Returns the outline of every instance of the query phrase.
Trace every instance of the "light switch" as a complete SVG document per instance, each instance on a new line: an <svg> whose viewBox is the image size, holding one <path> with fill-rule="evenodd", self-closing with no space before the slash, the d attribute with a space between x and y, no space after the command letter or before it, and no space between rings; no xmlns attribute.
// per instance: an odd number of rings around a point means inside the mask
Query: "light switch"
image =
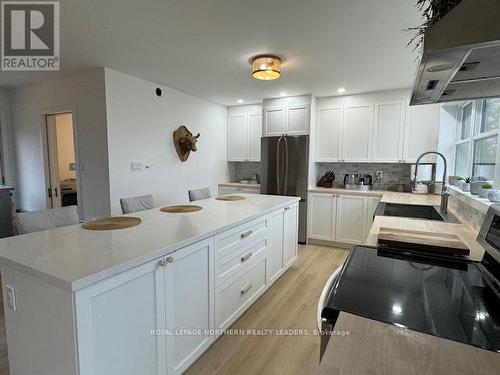
<svg viewBox="0 0 500 375"><path fill-rule="evenodd" d="M143 163L139 161L133 161L129 164L131 165L131 170L132 172L136 172L143 171L145 168L144 163Z"/></svg>
<svg viewBox="0 0 500 375"><path fill-rule="evenodd" d="M16 310L17 312L16 295L15 290L13 286L9 285L6 285L6 294L7 304L10 309L15 312Z"/></svg>

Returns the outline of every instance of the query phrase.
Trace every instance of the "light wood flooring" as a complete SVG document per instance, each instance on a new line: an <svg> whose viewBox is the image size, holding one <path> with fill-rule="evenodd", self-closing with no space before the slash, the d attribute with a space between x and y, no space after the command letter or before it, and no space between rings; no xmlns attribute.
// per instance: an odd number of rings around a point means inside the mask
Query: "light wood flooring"
<svg viewBox="0 0 500 375"><path fill-rule="evenodd" d="M343 263L347 255L347 251L323 246L308 245L299 247L299 259L264 295L259 298L231 328L238 329L302 329L311 331L316 329L316 313L318 298L327 279L336 268ZM310 374L318 368L319 358L319 336L271 336L224 336L218 339L206 353L188 370L186 374L239 374L266 374L279 375ZM8 362L2 301L0 297L0 375L8 375Z"/></svg>
<svg viewBox="0 0 500 375"><path fill-rule="evenodd" d="M261 297L247 311L231 328L238 329L303 329L311 331L317 328L316 319L317 302L324 285L331 273L344 262L347 255L346 250L320 246L308 245L299 247L299 258L295 265L290 269ZM319 344L320 340L318 336L222 336L212 346L186 373L190 375L227 374L262 374L277 375L312 374L319 366Z"/></svg>

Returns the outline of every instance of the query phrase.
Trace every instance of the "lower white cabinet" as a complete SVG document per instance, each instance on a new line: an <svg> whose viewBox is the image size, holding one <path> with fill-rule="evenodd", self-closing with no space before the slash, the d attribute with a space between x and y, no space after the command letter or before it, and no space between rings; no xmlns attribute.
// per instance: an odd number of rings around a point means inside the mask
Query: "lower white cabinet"
<svg viewBox="0 0 500 375"><path fill-rule="evenodd" d="M210 331L214 328L213 320L214 310L214 243L212 238L181 249L166 257L165 276L166 318L166 327L171 333L166 336L167 364L167 374L180 374L192 364L209 346L214 341Z"/></svg>
<svg viewBox="0 0 500 375"><path fill-rule="evenodd" d="M364 242L365 238L365 216L366 197L362 196L348 195L338 195L337 200L336 223L336 242L351 243L355 244Z"/></svg>
<svg viewBox="0 0 500 375"><path fill-rule="evenodd" d="M284 245L283 254L284 259L283 262L286 269L295 261L297 257L298 245L298 204L297 204L292 206L284 208L284 220L283 241Z"/></svg>
<svg viewBox="0 0 500 375"><path fill-rule="evenodd" d="M308 234L308 238L348 244L360 244L364 243L373 222L373 214L381 197L343 194L309 193Z"/></svg>
<svg viewBox="0 0 500 375"><path fill-rule="evenodd" d="M311 238L329 241L335 241L335 224L336 220L337 198L335 194L313 193L309 193L309 217L308 221L309 225L309 237Z"/></svg>
<svg viewBox="0 0 500 375"><path fill-rule="evenodd" d="M284 223L284 209L272 213L269 217L268 228L268 251L267 274L267 283L272 282L280 276L284 269L283 243L284 243L283 233Z"/></svg>
<svg viewBox="0 0 500 375"><path fill-rule="evenodd" d="M150 262L144 265L125 272L77 292L75 297L80 363L80 374L132 375L139 374L178 374L185 370L210 344L213 339L209 332L213 327L214 295L213 290L213 237L181 249L168 256Z"/></svg>

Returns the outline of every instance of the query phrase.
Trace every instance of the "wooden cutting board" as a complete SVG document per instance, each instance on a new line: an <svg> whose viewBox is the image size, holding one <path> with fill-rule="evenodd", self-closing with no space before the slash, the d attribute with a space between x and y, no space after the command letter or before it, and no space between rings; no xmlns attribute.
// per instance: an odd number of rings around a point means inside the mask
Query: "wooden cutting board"
<svg viewBox="0 0 500 375"><path fill-rule="evenodd" d="M380 245L400 248L416 252L433 253L442 255L461 256L467 256L471 253L469 249L458 236L454 234L438 233L434 233L412 230L381 227L378 234L378 242Z"/></svg>
<svg viewBox="0 0 500 375"><path fill-rule="evenodd" d="M141 219L136 217L120 216L115 217L108 217L90 221L83 224L82 227L88 230L108 230L123 229L133 227L141 223Z"/></svg>

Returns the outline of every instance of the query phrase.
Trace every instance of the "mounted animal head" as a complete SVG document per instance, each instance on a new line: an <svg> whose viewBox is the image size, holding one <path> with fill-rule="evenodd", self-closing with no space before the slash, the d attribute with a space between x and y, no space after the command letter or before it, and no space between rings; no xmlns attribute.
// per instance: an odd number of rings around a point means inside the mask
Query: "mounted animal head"
<svg viewBox="0 0 500 375"><path fill-rule="evenodd" d="M195 137L185 126L180 126L173 134L173 138L175 147L178 155L181 161L186 161L188 158L191 151L196 152L197 150L196 144L198 139L200 136L199 132Z"/></svg>

